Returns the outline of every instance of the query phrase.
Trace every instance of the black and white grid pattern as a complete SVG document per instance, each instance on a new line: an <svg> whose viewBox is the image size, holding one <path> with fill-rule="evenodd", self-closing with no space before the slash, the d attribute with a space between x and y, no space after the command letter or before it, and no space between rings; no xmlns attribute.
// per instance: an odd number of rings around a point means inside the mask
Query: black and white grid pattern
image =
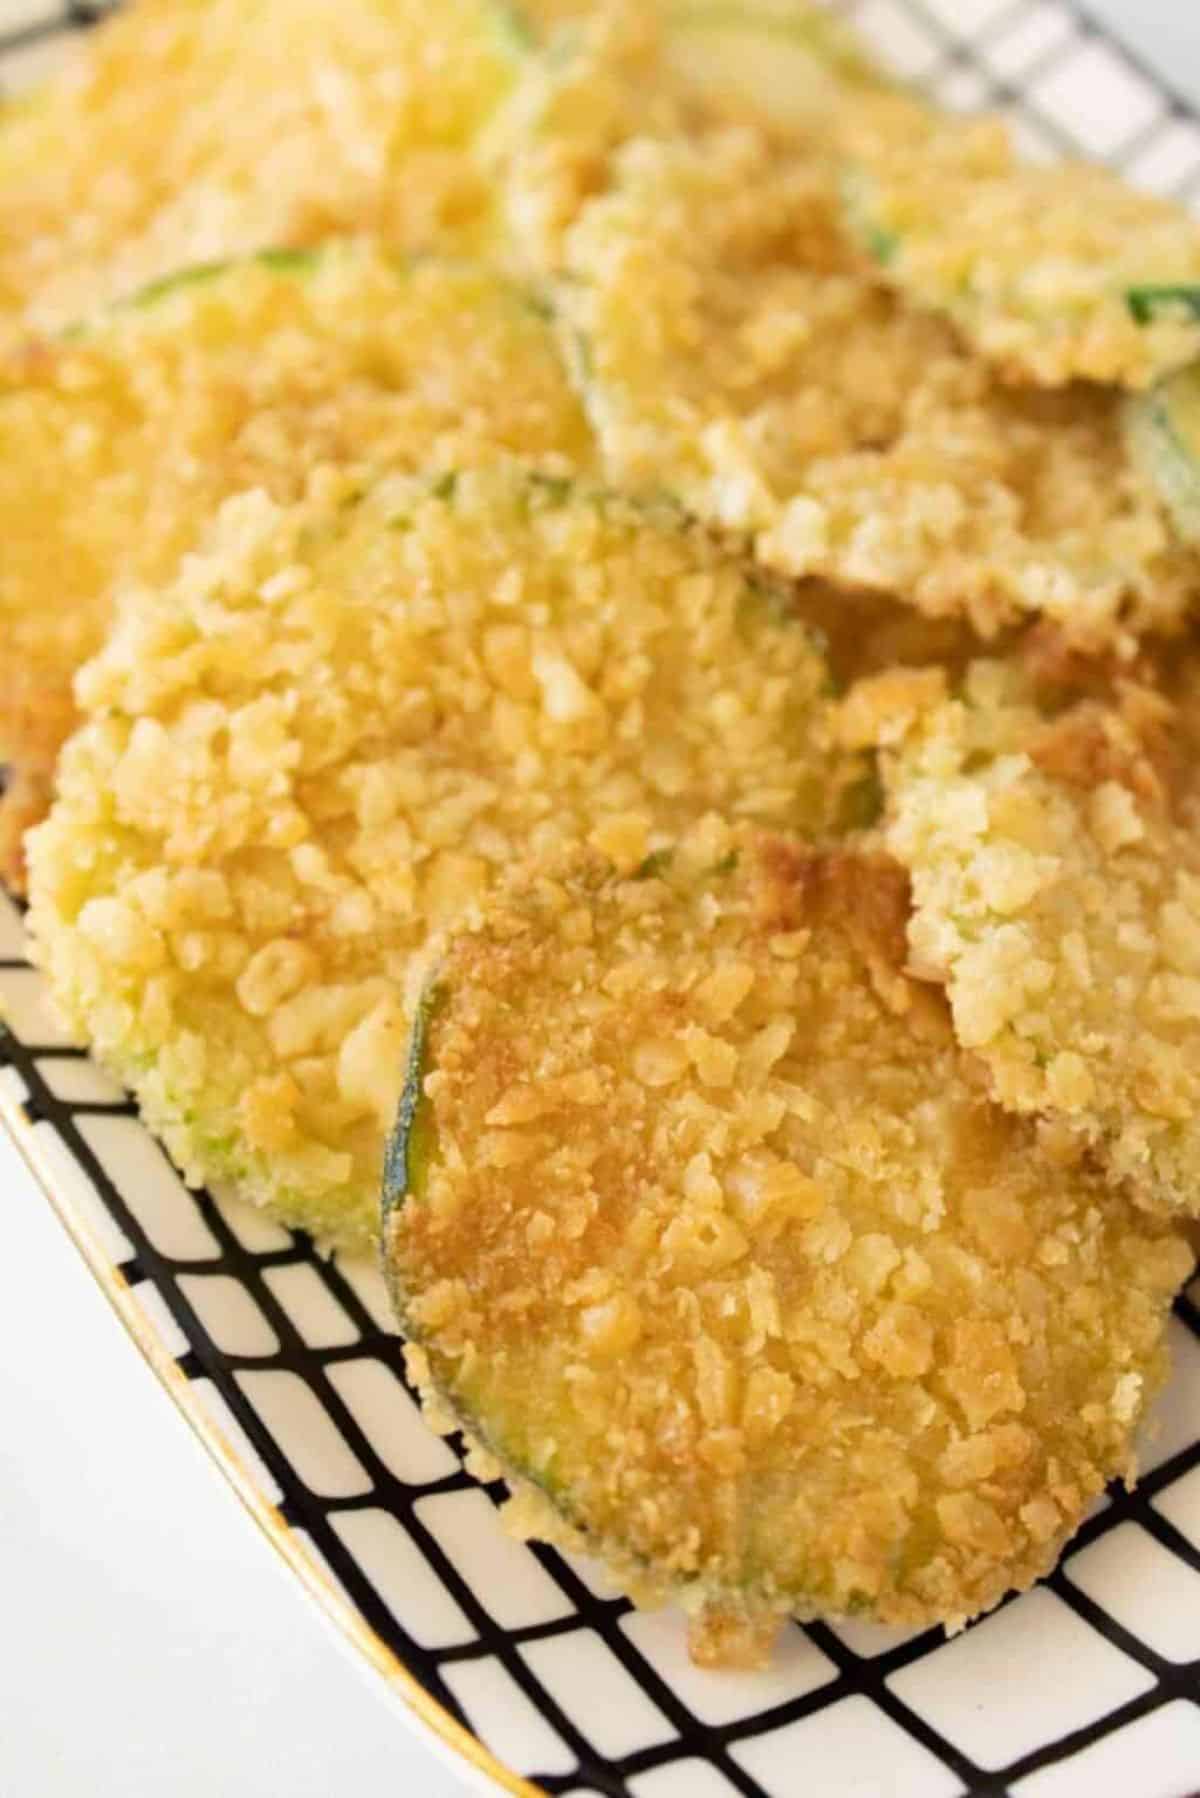
<svg viewBox="0 0 1200 1798"><path fill-rule="evenodd" d="M9 1024L0 1041L0 1097L21 1104L68 1207L80 1215L258 1488L367 1624L446 1711L476 1733L498 1759L550 1794L605 1794L609 1798L835 1798L850 1791L896 1798L1186 1798L1200 1787L1200 1286L1178 1300L1172 1328L1177 1374L1137 1493L1115 1490L1090 1519L1053 1577L949 1643L936 1631L904 1637L865 1625L791 1629L778 1667L765 1676L711 1675L689 1667L677 1618L639 1614L607 1594L592 1567L507 1541L494 1525L500 1488L482 1488L463 1471L457 1447L427 1433L404 1382L401 1352L374 1269L322 1260L308 1244L226 1198L188 1194L120 1091L61 1037L25 955L19 913L0 894L0 1002ZM1055 0L865 0L846 10L895 67L952 106L1002 108L1033 155L1071 149L1115 162L1141 184L1200 204L1200 118L1109 39L1080 7ZM102 3L0 0L0 87L36 81L59 60L69 36L110 10Z"/></svg>

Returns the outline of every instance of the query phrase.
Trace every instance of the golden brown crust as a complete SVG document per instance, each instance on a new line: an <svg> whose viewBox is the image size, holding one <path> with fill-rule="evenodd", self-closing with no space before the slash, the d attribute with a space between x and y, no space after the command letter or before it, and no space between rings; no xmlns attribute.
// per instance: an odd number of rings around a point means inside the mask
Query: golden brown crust
<svg viewBox="0 0 1200 1798"><path fill-rule="evenodd" d="M1197 784L1178 710L1163 692L1131 682L1116 684L1106 701L1088 697L1047 718L1014 665L976 664L957 700L937 692L907 710L894 729L880 723L877 738L899 744L884 757L890 810L885 839L913 876L915 908L910 934L913 965L927 978L946 982L960 1039L986 1065L996 1099L1015 1110L1056 1117L1150 1208L1194 1214L1200 1185L1200 858L1188 808ZM854 714L871 711L861 693Z"/></svg>
<svg viewBox="0 0 1200 1798"><path fill-rule="evenodd" d="M78 667L102 645L121 582L166 580L226 496L260 486L281 502L295 499L322 466L440 469L518 451L557 470L584 466L592 455L589 432L546 323L523 291L467 264L405 264L370 246L329 246L309 268L281 269L250 261L209 280L186 281L152 305L118 310L84 337L32 345L0 365L0 569L0 760L14 765L18 779L2 805L6 879L21 884L20 832L41 816L59 748L77 720L71 685Z"/></svg>
<svg viewBox="0 0 1200 1798"><path fill-rule="evenodd" d="M939 319L883 289L841 237L836 179L823 159L772 146L761 134L746 130L634 140L613 156L605 189L585 205L566 236L565 305L588 350L583 382L612 479L672 489L702 518L749 534L761 561L783 573L891 594L932 619L961 619L986 638L1043 616L1089 651L1128 646L1139 631L1178 624L1200 583L1197 558L1175 545L1162 506L1125 453L1116 392L1080 384L1055 393L1012 390Z"/></svg>
<svg viewBox="0 0 1200 1798"><path fill-rule="evenodd" d="M0 171L0 336L11 323L53 332L182 267L275 246L312 245L340 233L372 234L402 250L471 253L492 239L492 198L465 148L514 80L515 64L494 11L478 0L439 0L435 9L407 0L365 5L359 0L204 1L140 0L100 25L68 69L5 122Z"/></svg>
<svg viewBox="0 0 1200 1798"><path fill-rule="evenodd" d="M306 503L278 508L260 491L227 502L203 554L187 558L174 584L130 598L109 644L78 679L86 721L63 753L55 811L31 840L32 923L40 956L66 1014L131 1087L190 1179L229 1179L294 1223L361 1247L375 1234L381 1154L402 1079L410 968L435 929L481 897L514 860L589 837L624 866L636 866L669 834L711 809L822 830L837 822L840 791L862 768L826 743L826 665L810 637L749 580L745 565L669 508L643 508L517 467L478 470L436 483L394 477L363 493L327 470Z"/></svg>
<svg viewBox="0 0 1200 1798"><path fill-rule="evenodd" d="M1164 1370L1161 1342L1170 1294L1191 1263L1180 1240L1072 1165L1044 1159L1031 1128L994 1108L954 1044L943 996L903 975L907 878L890 860L746 836L708 822L656 878L622 882L592 857L529 876L452 934L439 960L423 1090L432 1151L391 1220L386 1251L423 1385L448 1399L519 1484L518 1527L587 1544L643 1595L677 1595L695 1613L701 1653L759 1654L773 1615L869 1613L896 1624L962 1620L1044 1572L1107 1479L1132 1470L1131 1431Z"/></svg>
<svg viewBox="0 0 1200 1798"><path fill-rule="evenodd" d="M1164 739L1172 708L1160 698L1156 716L1130 720L1127 708L1085 700L1032 733L1027 750L1034 766L1052 780L1090 793L1108 782L1120 783L1147 805L1160 809L1167 803L1164 779L1152 752L1157 747L1161 759L1166 759L1167 745Z"/></svg>
<svg viewBox="0 0 1200 1798"><path fill-rule="evenodd" d="M612 155L634 135L676 131L686 124L686 110L664 79L661 17L657 7L638 0L609 0L603 7L581 6L573 25L569 54L560 41L553 54L533 58L487 139L489 158L503 198L506 223L521 265L548 276L564 272L564 236L588 200L607 186Z"/></svg>
<svg viewBox="0 0 1200 1798"><path fill-rule="evenodd" d="M853 168L851 215L880 250L880 275L922 306L944 311L978 352L991 359L1011 382L1056 386L1079 380L1141 388L1200 353L1200 328L1186 306L1139 321L1127 301L1130 290L1200 281L1200 229L1183 205L1138 191L1108 169L1079 162L1021 163L1001 121L991 118L953 119L904 97L873 97L872 106L848 117L845 134Z"/></svg>

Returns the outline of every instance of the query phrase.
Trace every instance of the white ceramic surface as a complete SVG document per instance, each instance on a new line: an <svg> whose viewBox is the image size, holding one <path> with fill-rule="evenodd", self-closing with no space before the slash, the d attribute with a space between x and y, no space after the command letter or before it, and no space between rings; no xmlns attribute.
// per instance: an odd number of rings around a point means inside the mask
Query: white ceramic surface
<svg viewBox="0 0 1200 1798"><path fill-rule="evenodd" d="M22 1141L186 1414L217 1449L265 1531L395 1693L462 1719L503 1764L555 1793L600 1791L637 1798L838 1798L851 1793L917 1798L1009 1792L1060 1798L1184 1798L1200 1785L1200 1318L1186 1300L1174 1325L1179 1363L1141 1494L1101 1506L1054 1579L951 1642L853 1627L791 1631L780 1666L765 1676L714 1676L689 1667L676 1619L639 1617L604 1594L591 1569L504 1541L492 1517L494 1496L467 1479L452 1448L427 1435L399 1378L400 1362L377 1277L369 1268L323 1265L306 1246L231 1202L190 1196L107 1080L66 1049L22 956L19 921L0 899L0 987L15 1038L0 1092L35 1120ZM868 0L856 9L861 29L901 70L955 105L1005 105L1033 153L1071 141L1165 190L1200 193L1200 128L1146 67L1135 67L1076 9L1053 0ZM0 80L26 82L53 64L68 38L54 0L0 0ZM345 1711L338 1726L356 1733L336 1787L371 1792L362 1743L386 1735L373 1712L362 1736ZM75 1785L5 1780L5 1729L0 1725L0 1787L50 1792L150 1790L150 1783ZM247 1792L338 1789L298 1783L283 1748ZM436 1798L442 1775L419 1764L409 1779L389 1768L387 1790ZM94 1480L80 1480L88 1541L109 1529ZM300 1687L293 1716L326 1747L320 1704ZM244 1580L245 1630L251 1636L262 1622L257 1578ZM114 1617L140 1582L112 1567ZM135 1733L155 1735L138 1690L129 1691ZM9 1622L3 1687L11 1700L18 1657ZM42 1292L28 1315L52 1326L58 1297ZM14 1507L17 1529L38 1535L37 1506ZM180 1557L215 1555L215 1540L188 1537ZM24 1585L25 1629L36 1634L35 1589ZM171 1589L171 1557L153 1563ZM143 1452L159 1452L155 1423Z"/></svg>

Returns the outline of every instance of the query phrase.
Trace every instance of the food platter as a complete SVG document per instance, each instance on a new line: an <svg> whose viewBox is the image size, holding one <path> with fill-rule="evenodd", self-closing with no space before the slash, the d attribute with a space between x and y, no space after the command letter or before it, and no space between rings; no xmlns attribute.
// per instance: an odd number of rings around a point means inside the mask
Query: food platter
<svg viewBox="0 0 1200 1798"><path fill-rule="evenodd" d="M507 1540L493 1518L501 1488L480 1485L464 1470L458 1444L428 1434L409 1392L380 1277L371 1266L329 1258L224 1195L188 1192L117 1087L65 1040L27 958L19 908L0 896L0 996L9 1026L0 1046L0 1115L138 1345L280 1553L366 1661L486 1784L510 1791L662 1798L887 1792L905 1798L1011 1792L1053 1798L1079 1793L1181 1798L1200 1783L1200 1287L1179 1299L1172 1325L1175 1374L1144 1452L1138 1492L1114 1491L1083 1527L1059 1569L1037 1589L950 1641L934 1630L905 1636L863 1625L793 1627L770 1673L717 1674L690 1667L678 1618L632 1611L586 1563ZM953 105L998 104L1011 113L1029 152L1067 147L1116 162L1146 185L1200 199L1200 120L1080 12L1035 0L867 0L858 25L899 71ZM12 87L42 76L102 8L0 0L0 80Z"/></svg>

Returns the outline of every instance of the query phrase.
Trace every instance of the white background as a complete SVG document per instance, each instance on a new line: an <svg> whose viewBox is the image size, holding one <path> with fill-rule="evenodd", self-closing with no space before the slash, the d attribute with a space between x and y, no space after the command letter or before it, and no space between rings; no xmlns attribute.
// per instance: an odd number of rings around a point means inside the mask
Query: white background
<svg viewBox="0 0 1200 1798"><path fill-rule="evenodd" d="M464 1786L435 1760L373 1672L353 1659L252 1522L131 1343L7 1139L0 1131L0 1795L12 1798L376 1798L463 1798Z"/></svg>
<svg viewBox="0 0 1200 1798"><path fill-rule="evenodd" d="M464 1798L465 1788L427 1748L373 1674L353 1662L240 1507L132 1347L9 1146L0 1143L0 1798L384 1798ZM1181 85L1200 92L1200 23L1195 0L1091 0L1089 4Z"/></svg>

